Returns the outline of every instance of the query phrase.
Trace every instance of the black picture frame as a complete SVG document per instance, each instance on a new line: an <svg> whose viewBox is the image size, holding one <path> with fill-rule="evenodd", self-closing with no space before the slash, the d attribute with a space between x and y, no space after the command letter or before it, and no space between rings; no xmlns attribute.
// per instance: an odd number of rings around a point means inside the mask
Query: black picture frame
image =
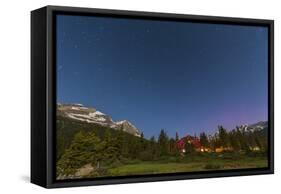
<svg viewBox="0 0 281 194"><path fill-rule="evenodd" d="M86 8L67 7L55 6L47 6L31 12L31 182L38 185L48 188L66 187L96 185L129 183L176 180L202 178L237 176L247 175L270 174L274 174L274 20L268 20L222 17L160 13L128 11ZM56 40L55 33L55 21L54 16L59 13L77 15L98 15L114 17L139 18L153 20L153 19L162 20L183 21L245 25L254 25L267 26L269 30L268 71L269 100L268 104L269 122L268 143L269 141L268 164L268 168L252 169L227 170L221 171L194 172L167 174L133 176L105 178L88 179L59 181L55 179L55 144L56 136L55 132L56 124L55 120L56 116L56 72L55 63L56 59L55 52L55 44Z"/></svg>

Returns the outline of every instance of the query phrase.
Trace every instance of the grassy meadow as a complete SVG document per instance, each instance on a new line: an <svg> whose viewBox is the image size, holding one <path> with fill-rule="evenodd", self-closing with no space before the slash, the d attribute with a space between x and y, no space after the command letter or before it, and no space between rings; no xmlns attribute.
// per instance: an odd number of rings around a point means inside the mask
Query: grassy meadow
<svg viewBox="0 0 281 194"><path fill-rule="evenodd" d="M160 132L158 137L144 138L143 134L139 137L127 133L120 130L116 130L98 125L75 121L62 117L58 117L57 124L57 165L56 172L58 180L103 177L137 175L170 173L207 171L237 169L260 168L267 167L268 162L267 157L267 129L256 131L247 131L239 129L228 131L221 126L218 127L218 132L208 137L204 132L198 137L188 136L180 138L177 134L173 137L169 137L163 128Z"/></svg>
<svg viewBox="0 0 281 194"><path fill-rule="evenodd" d="M165 161L147 162L138 162L131 164L123 165L109 169L109 174L113 176L134 175L153 174L166 173L189 172L199 171L222 170L236 169L251 168L260 168L267 167L267 158L262 156L258 157L241 156L240 158L235 160L231 159L223 158L223 156L212 157L207 155L203 156L193 156L191 160L187 160L176 162Z"/></svg>

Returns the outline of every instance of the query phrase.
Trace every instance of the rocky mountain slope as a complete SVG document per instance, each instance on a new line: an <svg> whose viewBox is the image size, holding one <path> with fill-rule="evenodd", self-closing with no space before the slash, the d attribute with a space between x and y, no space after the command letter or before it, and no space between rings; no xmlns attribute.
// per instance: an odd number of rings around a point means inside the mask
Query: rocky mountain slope
<svg viewBox="0 0 281 194"><path fill-rule="evenodd" d="M94 123L105 127L109 127L113 129L120 130L139 137L140 135L140 130L137 128L130 122L126 120L120 121L113 121L111 117L99 111L94 108L86 107L81 104L57 104L57 115L69 118L73 120L89 123Z"/></svg>
<svg viewBox="0 0 281 194"><path fill-rule="evenodd" d="M240 126L237 128L241 131L249 132L262 131L267 131L268 127L268 122L266 121L261 121L253 124L248 125L244 125Z"/></svg>

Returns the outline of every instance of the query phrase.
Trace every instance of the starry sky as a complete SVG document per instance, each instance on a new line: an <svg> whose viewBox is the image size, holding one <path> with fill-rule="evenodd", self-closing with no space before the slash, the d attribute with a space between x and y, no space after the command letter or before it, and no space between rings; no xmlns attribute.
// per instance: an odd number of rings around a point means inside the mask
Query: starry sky
<svg viewBox="0 0 281 194"><path fill-rule="evenodd" d="M203 131L211 134L215 132L218 125L222 125L228 129L232 129L237 125L268 120L268 28L260 26L250 26L166 21L88 16L57 15L56 37L57 35L56 51L57 59L56 63L57 71L57 103L80 103L86 106L93 107L109 115L116 121L125 119L131 122L144 133L145 137L158 136L160 129L165 129L169 136L174 137L177 130L180 136L188 134L198 134Z"/></svg>

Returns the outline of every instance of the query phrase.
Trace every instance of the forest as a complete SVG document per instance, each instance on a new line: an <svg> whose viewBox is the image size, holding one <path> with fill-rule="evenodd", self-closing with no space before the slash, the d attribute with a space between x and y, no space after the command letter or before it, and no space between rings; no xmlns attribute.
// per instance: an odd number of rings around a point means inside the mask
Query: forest
<svg viewBox="0 0 281 194"><path fill-rule="evenodd" d="M176 131L174 137L169 137L164 129L160 129L158 137L153 136L149 139L145 138L143 132L140 138L119 130L116 130L98 125L74 121L60 117L57 120L57 148L56 152L57 166L56 174L58 179L88 178L114 176L163 173L198 171L211 170L220 170L250 168L261 168L267 166L267 153L268 149L267 134L267 128L262 130L247 130L241 126L231 130L227 130L222 126L218 126L214 134L207 134L203 132L197 135L188 135L180 138Z"/></svg>

